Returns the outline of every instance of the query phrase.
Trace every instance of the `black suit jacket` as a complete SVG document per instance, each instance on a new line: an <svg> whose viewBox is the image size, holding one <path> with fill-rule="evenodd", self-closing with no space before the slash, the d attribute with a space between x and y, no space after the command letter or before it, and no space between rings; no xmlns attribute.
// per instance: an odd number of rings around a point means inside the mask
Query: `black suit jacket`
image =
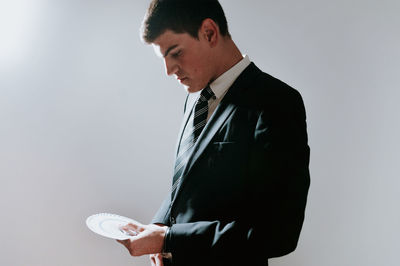
<svg viewBox="0 0 400 266"><path fill-rule="evenodd" d="M307 143L306 120L304 105L300 94L294 89L277 79L261 71L252 63L241 74L230 88L205 127L196 143L189 161L185 167L182 180L174 197L168 196L153 219L152 223L161 223L171 226L170 231L167 235L165 248L173 254L172 265L268 265L268 258L280 256L290 253L296 248L303 222L309 183L309 147ZM185 107L185 114L181 134L193 107L194 100L189 94Z"/></svg>

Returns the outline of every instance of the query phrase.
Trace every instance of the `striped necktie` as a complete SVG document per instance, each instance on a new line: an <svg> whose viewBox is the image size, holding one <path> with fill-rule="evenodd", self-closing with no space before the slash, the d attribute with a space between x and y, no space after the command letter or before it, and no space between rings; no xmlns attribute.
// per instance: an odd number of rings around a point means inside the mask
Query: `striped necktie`
<svg viewBox="0 0 400 266"><path fill-rule="evenodd" d="M194 146L201 132L205 126L207 122L208 112L208 101L215 95L209 86L207 87L203 89L194 107L194 111L191 116L184 131L184 133L180 143L179 148L178 154L175 162L175 166L173 180L172 191L171 195L174 196L177 187L181 180L183 171L191 153Z"/></svg>

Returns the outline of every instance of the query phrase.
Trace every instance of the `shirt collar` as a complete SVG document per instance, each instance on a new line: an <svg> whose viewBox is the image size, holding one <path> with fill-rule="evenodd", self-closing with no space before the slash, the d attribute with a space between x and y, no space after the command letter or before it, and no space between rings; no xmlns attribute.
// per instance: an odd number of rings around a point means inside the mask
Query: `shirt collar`
<svg viewBox="0 0 400 266"><path fill-rule="evenodd" d="M210 88L214 93L217 99L218 98L223 97L227 91L238 77L251 62L248 56L244 55L242 60L240 61L228 70L225 72L214 81L210 84Z"/></svg>

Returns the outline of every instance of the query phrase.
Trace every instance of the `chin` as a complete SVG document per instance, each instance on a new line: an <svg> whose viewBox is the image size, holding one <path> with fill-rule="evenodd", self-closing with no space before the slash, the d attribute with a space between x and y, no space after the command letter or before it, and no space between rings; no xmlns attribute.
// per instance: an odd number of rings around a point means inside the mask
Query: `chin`
<svg viewBox="0 0 400 266"><path fill-rule="evenodd" d="M202 90L204 88L189 86L185 85L184 87L188 93L194 93Z"/></svg>

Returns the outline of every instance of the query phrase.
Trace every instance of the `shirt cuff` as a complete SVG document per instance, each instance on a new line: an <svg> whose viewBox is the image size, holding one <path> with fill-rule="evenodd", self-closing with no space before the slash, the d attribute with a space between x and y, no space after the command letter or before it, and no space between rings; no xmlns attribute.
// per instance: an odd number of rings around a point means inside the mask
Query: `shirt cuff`
<svg viewBox="0 0 400 266"><path fill-rule="evenodd" d="M168 227L165 233L164 242L162 253L162 257L168 259L172 260L172 254L170 249L169 248L168 244L171 237L170 228L171 227Z"/></svg>

